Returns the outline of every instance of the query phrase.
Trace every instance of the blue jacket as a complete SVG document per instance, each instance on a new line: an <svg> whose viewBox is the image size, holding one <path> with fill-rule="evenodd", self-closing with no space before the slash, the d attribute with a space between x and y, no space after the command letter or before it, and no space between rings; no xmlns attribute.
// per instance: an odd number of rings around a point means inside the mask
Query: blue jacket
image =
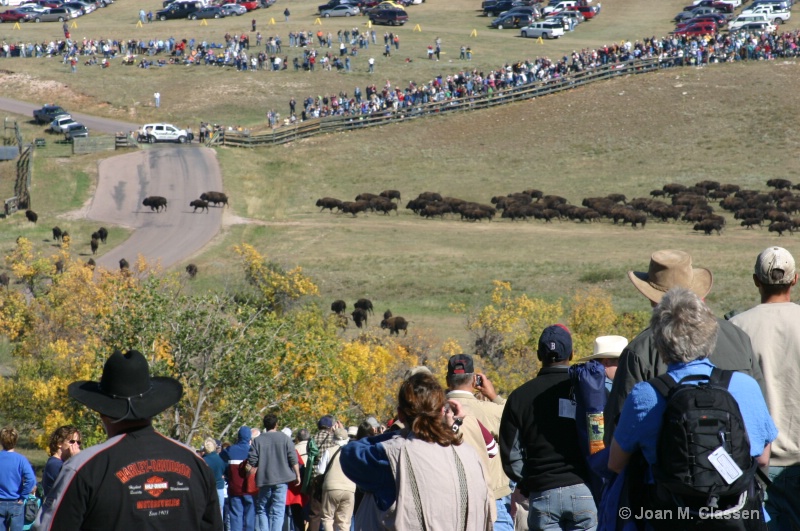
<svg viewBox="0 0 800 531"><path fill-rule="evenodd" d="M25 457L15 452L4 450L0 452L0 500L4 501L19 500L24 500L33 490L36 484L36 478L31 465Z"/></svg>

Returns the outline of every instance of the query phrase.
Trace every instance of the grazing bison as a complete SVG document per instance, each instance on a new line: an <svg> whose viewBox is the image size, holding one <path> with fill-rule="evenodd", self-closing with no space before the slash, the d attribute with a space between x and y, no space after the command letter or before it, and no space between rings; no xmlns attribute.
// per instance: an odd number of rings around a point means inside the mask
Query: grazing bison
<svg viewBox="0 0 800 531"><path fill-rule="evenodd" d="M123 258L119 260L119 266L121 271L128 271L129 269L129 264L127 260Z"/></svg>
<svg viewBox="0 0 800 531"><path fill-rule="evenodd" d="M778 232L779 236L783 236L783 232L788 232L791 234L793 231L791 222L772 222L768 228L769 232Z"/></svg>
<svg viewBox="0 0 800 531"><path fill-rule="evenodd" d="M404 331L404 335L407 335L407 330L408 322L403 317L399 316L392 316L381 321L380 325L382 329L389 329L390 335L394 334L399 336L399 331L402 330Z"/></svg>
<svg viewBox="0 0 800 531"><path fill-rule="evenodd" d="M382 197L383 197L387 198L391 200L394 199L401 200L401 195L399 191L397 190L385 190L378 194Z"/></svg>
<svg viewBox="0 0 800 531"><path fill-rule="evenodd" d="M391 318L393 315L391 311L392 310L387 309L384 313L383 315L383 319L385 320Z"/></svg>
<svg viewBox="0 0 800 531"><path fill-rule="evenodd" d="M366 311L360 308L356 308L351 314L353 320L359 330L362 326L367 326L368 315Z"/></svg>
<svg viewBox="0 0 800 531"><path fill-rule="evenodd" d="M194 200L190 202L189 206L194 208L193 213L199 208L199 209L204 210L208 213L208 201L200 200Z"/></svg>
<svg viewBox="0 0 800 531"><path fill-rule="evenodd" d="M207 202L212 203L216 206L220 203L227 207L228 205L228 196L221 192L209 191L201 194L200 199Z"/></svg>
<svg viewBox="0 0 800 531"><path fill-rule="evenodd" d="M320 212L326 209L328 209L332 212L334 208L341 209L342 204L343 202L341 200L329 197L324 197L317 200L316 205L318 207L320 207Z"/></svg>
<svg viewBox="0 0 800 531"><path fill-rule="evenodd" d="M108 236L108 230L104 227L100 227L97 232L100 237L100 241L105 244Z"/></svg>
<svg viewBox="0 0 800 531"><path fill-rule="evenodd" d="M190 279L194 279L196 276L198 272L198 268L195 264L191 263L186 266L185 270L188 275Z"/></svg>
<svg viewBox="0 0 800 531"><path fill-rule="evenodd" d="M28 221L29 221L35 224L38 220L38 215L33 211L29 209L25 211L25 215Z"/></svg>
<svg viewBox="0 0 800 531"><path fill-rule="evenodd" d="M148 196L143 201L143 206L151 207L151 211L161 212L162 207L165 211L167 208L167 199L163 197L159 196Z"/></svg>
<svg viewBox="0 0 800 531"><path fill-rule="evenodd" d="M90 245L93 256L94 254L95 256L99 247L99 240L93 237L91 240Z"/></svg>
<svg viewBox="0 0 800 531"><path fill-rule="evenodd" d="M354 305L355 308L364 310L370 314L374 314L372 302L368 299L362 298L363 299L358 299Z"/></svg>
<svg viewBox="0 0 800 531"><path fill-rule="evenodd" d="M345 301L341 300L335 300L331 305L331 311L337 314L343 315L346 310L346 305Z"/></svg>
<svg viewBox="0 0 800 531"><path fill-rule="evenodd" d="M93 269L96 267L96 264L93 258L90 258L85 265L90 268Z"/></svg>
<svg viewBox="0 0 800 531"><path fill-rule="evenodd" d="M56 241L60 241L62 236L62 230L57 226L56 226L52 228L52 232L53 238Z"/></svg>
<svg viewBox="0 0 800 531"><path fill-rule="evenodd" d="M0 286L5 286L7 289L10 283L10 279L9 276L5 273L0 273Z"/></svg>

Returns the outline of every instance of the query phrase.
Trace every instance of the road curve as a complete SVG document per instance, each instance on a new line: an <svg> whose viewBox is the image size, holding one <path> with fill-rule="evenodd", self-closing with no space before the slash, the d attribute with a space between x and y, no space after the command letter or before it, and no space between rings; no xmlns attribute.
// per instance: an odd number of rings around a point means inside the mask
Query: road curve
<svg viewBox="0 0 800 531"><path fill-rule="evenodd" d="M128 132L137 130L142 126L132 123L78 113L70 112L71 116L77 121L84 124L92 132L98 132L112 134L119 132ZM43 106L9 98L0 97L0 109L5 111L27 116L33 122L33 111Z"/></svg>
<svg viewBox="0 0 800 531"><path fill-rule="evenodd" d="M208 148L177 146L142 150L100 161L98 184L86 217L104 224L125 226L134 230L131 236L119 246L108 251L95 261L99 266L109 269L119 268L119 260L125 258L132 266L140 253L152 264L159 262L164 269L173 266L200 250L218 233L221 225L223 208L210 207L208 213L198 210L195 214L188 203L207 191L222 191L222 177L214 151ZM155 212L141 203L148 196L164 196L168 201L167 211Z"/></svg>

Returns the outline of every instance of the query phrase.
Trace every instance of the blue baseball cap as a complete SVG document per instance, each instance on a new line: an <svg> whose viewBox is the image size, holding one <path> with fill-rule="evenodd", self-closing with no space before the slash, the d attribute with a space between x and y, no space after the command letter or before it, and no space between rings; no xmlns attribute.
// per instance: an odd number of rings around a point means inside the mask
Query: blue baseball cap
<svg viewBox="0 0 800 531"><path fill-rule="evenodd" d="M539 338L537 354L540 361L548 363L560 362L569 360L573 352L573 347L571 335L569 331L564 325L558 324L546 327Z"/></svg>

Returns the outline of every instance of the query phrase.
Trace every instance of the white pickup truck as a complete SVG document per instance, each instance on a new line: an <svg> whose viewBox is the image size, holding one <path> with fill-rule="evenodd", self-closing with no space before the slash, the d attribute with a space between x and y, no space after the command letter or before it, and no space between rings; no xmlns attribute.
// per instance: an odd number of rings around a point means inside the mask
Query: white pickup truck
<svg viewBox="0 0 800 531"><path fill-rule="evenodd" d="M780 25L791 19L791 12L787 9L782 9L770 4L763 4L759 5L755 5L747 8L742 11L742 15L746 15L763 14L768 18L769 22L775 25Z"/></svg>

